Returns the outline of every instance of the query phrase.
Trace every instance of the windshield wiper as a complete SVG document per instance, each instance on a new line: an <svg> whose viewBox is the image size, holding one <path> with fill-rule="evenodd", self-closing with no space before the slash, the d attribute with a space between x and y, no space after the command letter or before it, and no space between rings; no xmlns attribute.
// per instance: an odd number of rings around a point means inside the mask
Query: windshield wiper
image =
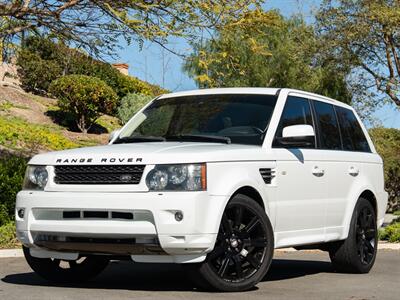
<svg viewBox="0 0 400 300"><path fill-rule="evenodd" d="M231 143L231 139L228 137L224 136L204 135L184 134L180 134L182 135L168 136L165 138L168 140L187 141L193 141L212 142L217 142L229 144Z"/></svg>
<svg viewBox="0 0 400 300"><path fill-rule="evenodd" d="M141 142L162 142L166 140L164 137L154 136L130 136L132 137L127 137L119 138L112 144L134 143Z"/></svg>

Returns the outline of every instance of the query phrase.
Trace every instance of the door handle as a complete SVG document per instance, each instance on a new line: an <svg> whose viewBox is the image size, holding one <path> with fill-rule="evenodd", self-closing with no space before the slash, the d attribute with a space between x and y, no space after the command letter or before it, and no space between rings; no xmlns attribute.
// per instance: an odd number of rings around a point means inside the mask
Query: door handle
<svg viewBox="0 0 400 300"><path fill-rule="evenodd" d="M312 174L318 177L320 177L324 175L324 170L320 168L317 166L315 166L312 171Z"/></svg>
<svg viewBox="0 0 400 300"><path fill-rule="evenodd" d="M353 166L350 166L348 170L348 174L352 176L357 176L359 173L359 169Z"/></svg>

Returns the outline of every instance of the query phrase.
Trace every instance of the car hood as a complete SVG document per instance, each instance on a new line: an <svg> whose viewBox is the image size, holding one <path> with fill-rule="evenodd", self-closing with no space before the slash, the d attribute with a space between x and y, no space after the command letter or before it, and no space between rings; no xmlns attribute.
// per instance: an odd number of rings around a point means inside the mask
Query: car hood
<svg viewBox="0 0 400 300"><path fill-rule="evenodd" d="M47 153L36 155L31 159L30 164L43 165L74 164L151 164L174 163L216 162L219 161L246 161L265 160L266 151L260 146L232 144L212 143L186 142L147 142L141 143L120 144L90 147L81 148Z"/></svg>

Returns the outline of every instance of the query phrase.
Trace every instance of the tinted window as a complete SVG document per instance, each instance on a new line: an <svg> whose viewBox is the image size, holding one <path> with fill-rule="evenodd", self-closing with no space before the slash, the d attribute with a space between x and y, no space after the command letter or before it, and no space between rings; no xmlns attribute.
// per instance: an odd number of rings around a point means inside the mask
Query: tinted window
<svg viewBox="0 0 400 300"><path fill-rule="evenodd" d="M354 151L370 152L370 148L366 138L358 121L356 117L352 111L348 109L341 107L336 107L336 110L339 120L343 144L343 150Z"/></svg>
<svg viewBox="0 0 400 300"><path fill-rule="evenodd" d="M318 101L314 101L314 105L319 129L321 150L322 149L337 150L341 150L341 145L340 134L337 120L335 112L333 105L326 103Z"/></svg>
<svg viewBox="0 0 400 300"><path fill-rule="evenodd" d="M283 128L288 126L295 125L309 125L313 126L311 109L310 108L309 100L299 97L288 96L281 118L276 134L276 137L282 137ZM275 140L273 146L277 147L282 146ZM313 144L312 148L316 147Z"/></svg>
<svg viewBox="0 0 400 300"><path fill-rule="evenodd" d="M229 137L232 143L261 145L263 141L265 132L275 106L277 97L275 95L237 94L219 94L214 95L200 95L160 99L155 101L136 117L136 119L142 119L139 124L135 124L135 118L127 126L120 135L121 138L148 137L162 137L167 140L176 140L176 137L184 135L209 136L216 136ZM193 142L199 141L196 137Z"/></svg>

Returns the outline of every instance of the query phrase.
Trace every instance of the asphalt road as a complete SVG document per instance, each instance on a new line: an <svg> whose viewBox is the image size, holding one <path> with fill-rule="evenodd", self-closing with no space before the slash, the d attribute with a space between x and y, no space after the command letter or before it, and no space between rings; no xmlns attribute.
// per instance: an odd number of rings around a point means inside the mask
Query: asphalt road
<svg viewBox="0 0 400 300"><path fill-rule="evenodd" d="M92 281L81 285L69 286L63 286L51 285L34 274L22 258L0 258L0 299L105 299L225 299L279 299L344 299L348 300L385 299L400 299L399 293L400 281L400 251L382 250L378 254L377 260L373 270L368 274L360 275L333 273L327 254L319 251L305 251L285 253L275 253L274 261L268 274L252 291L232 294L216 293L212 294L197 291L188 279L185 273L176 265L169 265L137 264L126 262L113 262L102 274Z"/></svg>

